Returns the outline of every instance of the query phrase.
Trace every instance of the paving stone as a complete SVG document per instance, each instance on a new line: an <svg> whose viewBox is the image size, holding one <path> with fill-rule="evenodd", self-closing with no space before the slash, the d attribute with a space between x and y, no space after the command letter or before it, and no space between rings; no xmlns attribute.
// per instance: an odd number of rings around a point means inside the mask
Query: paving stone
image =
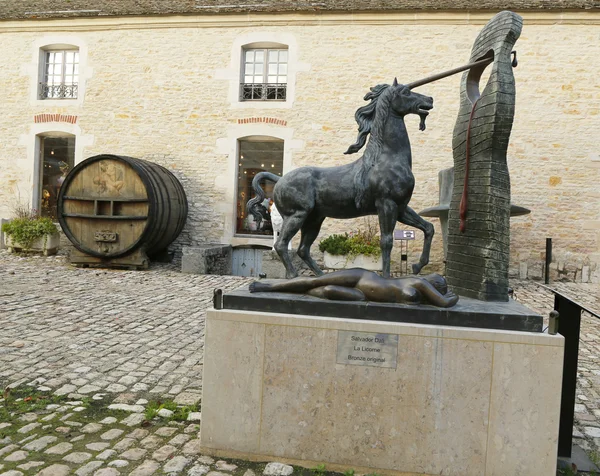
<svg viewBox="0 0 600 476"><path fill-rule="evenodd" d="M70 442L76 442L84 439L85 437L85 435L82 435L75 437L70 440Z"/></svg>
<svg viewBox="0 0 600 476"><path fill-rule="evenodd" d="M203 476L207 474L210 470L210 467L206 465L195 465L187 472L188 476Z"/></svg>
<svg viewBox="0 0 600 476"><path fill-rule="evenodd" d="M83 452L74 452L69 454L64 457L63 458L64 461L67 461L72 463L81 464L85 462L91 458L93 456L89 453Z"/></svg>
<svg viewBox="0 0 600 476"><path fill-rule="evenodd" d="M125 430L115 429L111 429L101 435L100 436L101 439L106 440L110 440L114 439L118 437L125 432L123 431Z"/></svg>
<svg viewBox="0 0 600 476"><path fill-rule="evenodd" d="M101 389L100 388L100 387L93 385L89 384L83 386L78 389L78 393L83 394L87 394L96 392Z"/></svg>
<svg viewBox="0 0 600 476"><path fill-rule="evenodd" d="M128 386L137 383L138 379L134 377L130 376L124 376L117 382L120 384Z"/></svg>
<svg viewBox="0 0 600 476"><path fill-rule="evenodd" d="M56 413L52 413L46 416L41 419L42 421L47 422L52 420L58 416L58 413L54 412Z"/></svg>
<svg viewBox="0 0 600 476"><path fill-rule="evenodd" d="M102 451L110 446L110 443L104 442L96 442L92 443L86 444L86 448L93 451Z"/></svg>
<svg viewBox="0 0 600 476"><path fill-rule="evenodd" d="M88 434L99 432L103 427L104 426L98 423L90 423L86 425L80 430L80 432Z"/></svg>
<svg viewBox="0 0 600 476"><path fill-rule="evenodd" d="M19 448L19 446L15 444L10 444L10 445L3 447L5 448L0 448L0 456L11 452Z"/></svg>
<svg viewBox="0 0 600 476"><path fill-rule="evenodd" d="M171 418L174 414L174 412L170 410L163 408L159 410L158 409L157 415L163 418Z"/></svg>
<svg viewBox="0 0 600 476"><path fill-rule="evenodd" d="M36 476L66 476L70 474L70 467L65 465L59 464L54 464L40 471Z"/></svg>
<svg viewBox="0 0 600 476"><path fill-rule="evenodd" d="M289 465L284 464L275 462L269 462L266 466L263 472L263 476L290 476L293 472L293 467Z"/></svg>
<svg viewBox="0 0 600 476"><path fill-rule="evenodd" d="M200 463L207 465L211 465L215 463L215 460L209 456L204 455L202 456L201 456L196 460ZM199 443L199 439L194 441L198 441Z"/></svg>
<svg viewBox="0 0 600 476"><path fill-rule="evenodd" d="M137 413L141 413L145 411L144 407L140 405L133 405L121 403L115 403L117 404L113 404L109 405L108 409L111 410L119 410L133 412Z"/></svg>
<svg viewBox="0 0 600 476"><path fill-rule="evenodd" d="M28 455L28 453L29 452L20 450L21 451L16 451L10 454L4 458L5 463L6 462L15 462L22 461L26 459Z"/></svg>
<svg viewBox="0 0 600 476"><path fill-rule="evenodd" d="M93 369L90 367L82 366L84 367L80 367L74 370L74 372L79 373L88 373L88 372Z"/></svg>
<svg viewBox="0 0 600 476"><path fill-rule="evenodd" d="M191 439L191 436L187 434L178 434L168 442L170 444L175 446L179 446Z"/></svg>
<svg viewBox="0 0 600 476"><path fill-rule="evenodd" d="M165 445L158 449L153 453L152 458L158 461L162 461L166 460L166 459L177 451L177 448L174 447L170 445Z"/></svg>
<svg viewBox="0 0 600 476"><path fill-rule="evenodd" d="M38 437L38 435L39 434L35 433L31 435L22 439L19 442L20 445L23 445L28 442Z"/></svg>
<svg viewBox="0 0 600 476"><path fill-rule="evenodd" d="M26 471L28 471L31 469L45 465L47 463L40 461L30 461L32 462L25 463L17 466L17 468L22 469Z"/></svg>
<svg viewBox="0 0 600 476"><path fill-rule="evenodd" d="M158 436L167 437L172 435L178 431L177 428L171 427L162 427L157 430L156 430L154 434Z"/></svg>
<svg viewBox="0 0 600 476"><path fill-rule="evenodd" d="M587 426L589 427L584 427L584 430L585 434L591 437L595 438L599 438L600 436L600 428L595 427L591 427Z"/></svg>
<svg viewBox="0 0 600 476"><path fill-rule="evenodd" d="M0 476L23 476L24 473L20 471L14 470L9 470L9 471L1 473Z"/></svg>
<svg viewBox="0 0 600 476"><path fill-rule="evenodd" d="M62 434L70 433L69 432L73 431L72 428L68 427L57 427L56 426L55 431Z"/></svg>
<svg viewBox="0 0 600 476"><path fill-rule="evenodd" d="M201 412L190 412L188 415L187 421L201 421Z"/></svg>
<svg viewBox="0 0 600 476"><path fill-rule="evenodd" d="M127 390L127 387L123 385L117 383L113 383L109 385L104 389L108 392L114 393L118 393Z"/></svg>
<svg viewBox="0 0 600 476"><path fill-rule="evenodd" d="M194 439L189 441L184 445L182 452L187 455L194 455L199 454L201 453L200 446L201 448L200 440L198 439ZM213 464L211 463L205 463L208 464Z"/></svg>
<svg viewBox="0 0 600 476"><path fill-rule="evenodd" d="M201 400L201 394L197 393L189 392L182 392L173 399L174 402L181 405L193 405L197 403Z"/></svg>
<svg viewBox="0 0 600 476"><path fill-rule="evenodd" d="M18 419L21 421L31 423L29 422L33 422L37 420L39 416L37 413L27 413L23 415Z"/></svg>
<svg viewBox="0 0 600 476"><path fill-rule="evenodd" d="M39 451L45 448L50 444L55 442L58 438L54 436L44 436L40 438L35 440L34 440L23 446L23 449L30 451Z"/></svg>
<svg viewBox="0 0 600 476"><path fill-rule="evenodd" d="M105 418L98 423L103 424L109 425L117 422L117 418L113 417L107 417Z"/></svg>
<svg viewBox="0 0 600 476"><path fill-rule="evenodd" d="M136 440L131 438L125 438L117 442L112 448L118 452L121 452L126 450L130 448L135 442L136 444Z"/></svg>
<svg viewBox="0 0 600 476"><path fill-rule="evenodd" d="M154 435L150 435L142 440L139 445L147 449L153 449L163 444L163 439Z"/></svg>
<svg viewBox="0 0 600 476"><path fill-rule="evenodd" d="M133 448L126 451L120 455L123 458L128 460L137 461L143 458L147 452L147 450L142 448Z"/></svg>
<svg viewBox="0 0 600 476"><path fill-rule="evenodd" d="M97 469L101 467L104 463L101 461L91 461L74 472L78 476L87 476L91 474Z"/></svg>
<svg viewBox="0 0 600 476"><path fill-rule="evenodd" d="M157 471L160 466L160 464L154 461L150 460L146 460L139 466L131 472L129 476L148 476L153 475Z"/></svg>
<svg viewBox="0 0 600 476"><path fill-rule="evenodd" d="M188 434L189 433L194 433L199 431L200 429L200 425L198 424L190 424L184 429L184 433Z"/></svg>
<svg viewBox="0 0 600 476"><path fill-rule="evenodd" d="M141 428L136 429L127 435L127 437L132 438L139 440L140 440L146 437L149 433L149 431Z"/></svg>
<svg viewBox="0 0 600 476"><path fill-rule="evenodd" d="M215 467L217 470L222 471L234 471L237 469L237 465L232 464L222 460L220 460L216 462Z"/></svg>
<svg viewBox="0 0 600 476"><path fill-rule="evenodd" d="M56 445L51 447L44 451L44 453L51 454L61 455L68 452L69 451L73 448L73 444L66 442L61 442Z"/></svg>
<svg viewBox="0 0 600 476"><path fill-rule="evenodd" d="M209 471L211 472L207 473L207 476L231 476L231 474L229 473L225 473L217 471Z"/></svg>
<svg viewBox="0 0 600 476"><path fill-rule="evenodd" d="M120 422L128 426L135 426L141 424L144 420L145 422L145 414L134 413L129 416L123 420Z"/></svg>
<svg viewBox="0 0 600 476"><path fill-rule="evenodd" d="M116 459L118 460L114 460L109 463L108 462L108 466L113 466L118 468L122 468L129 465L129 462L124 460L122 460Z"/></svg>
<svg viewBox="0 0 600 476"><path fill-rule="evenodd" d="M117 454L116 450L108 449L106 450L105 450L96 456L96 459L104 460L108 459Z"/></svg>
<svg viewBox="0 0 600 476"><path fill-rule="evenodd" d="M144 399L140 399L135 402L136 405L145 405L149 403L148 400Z"/></svg>
<svg viewBox="0 0 600 476"><path fill-rule="evenodd" d="M41 423L35 422L36 423L31 423L27 425L24 426L18 430L18 433L23 434L24 434L28 433L41 426Z"/></svg>
<svg viewBox="0 0 600 476"><path fill-rule="evenodd" d="M94 476L118 476L120 473L117 469L113 468L102 468L94 473Z"/></svg>
<svg viewBox="0 0 600 476"><path fill-rule="evenodd" d="M243 476L256 476L255 472L251 469L247 469L244 473Z"/></svg>
<svg viewBox="0 0 600 476"><path fill-rule="evenodd" d="M168 474L176 474L181 472L190 464L191 460L183 456L176 456L169 460L163 467L163 471Z"/></svg>
<svg viewBox="0 0 600 476"><path fill-rule="evenodd" d="M5 423L0 423L0 430L12 426L12 424L11 423L3 422Z"/></svg>
<svg viewBox="0 0 600 476"><path fill-rule="evenodd" d="M76 407L72 409L74 410L73 411L78 413L86 410L86 407Z"/></svg>
<svg viewBox="0 0 600 476"><path fill-rule="evenodd" d="M83 426L83 424L79 422L73 421L72 421L66 420L68 421L62 422L66 425L73 427L79 428Z"/></svg>
<svg viewBox="0 0 600 476"><path fill-rule="evenodd" d="M54 394L59 396L66 395L70 393L75 391L77 388L75 385L71 384L68 384L64 385L55 391Z"/></svg>

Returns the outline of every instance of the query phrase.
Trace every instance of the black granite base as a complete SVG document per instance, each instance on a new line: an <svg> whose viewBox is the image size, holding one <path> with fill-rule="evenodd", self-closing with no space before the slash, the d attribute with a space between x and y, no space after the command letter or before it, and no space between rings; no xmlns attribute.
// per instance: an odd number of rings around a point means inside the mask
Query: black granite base
<svg viewBox="0 0 600 476"><path fill-rule="evenodd" d="M457 305L447 309L426 305L413 305L367 302L331 301L308 296L284 293L250 293L246 288L223 294L223 309L252 311L356 319L425 324L430 325L466 327L533 332L543 332L543 318L516 301L500 302L487 302L461 297Z"/></svg>

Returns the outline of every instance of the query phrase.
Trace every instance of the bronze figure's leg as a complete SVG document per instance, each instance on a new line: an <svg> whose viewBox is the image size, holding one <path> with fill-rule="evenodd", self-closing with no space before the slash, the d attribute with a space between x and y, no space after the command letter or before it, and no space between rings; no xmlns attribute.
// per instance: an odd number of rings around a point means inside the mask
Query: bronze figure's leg
<svg viewBox="0 0 600 476"><path fill-rule="evenodd" d="M444 296L430 283L424 280L421 280L413 286L422 294L424 304L428 303L436 306L445 308L453 306L458 302L458 296L451 292L449 292Z"/></svg>
<svg viewBox="0 0 600 476"><path fill-rule="evenodd" d="M288 244L300 229L302 226L306 218L306 212L297 212L292 215L284 218L281 231L278 239L275 245L275 249L282 261L286 269L286 279L297 278L298 274L293 265L288 250Z"/></svg>
<svg viewBox="0 0 600 476"><path fill-rule="evenodd" d="M432 224L426 221L411 208L407 206L404 212L399 215L398 221L406 225L411 226L423 231L425 239L422 252L418 263L413 264L413 273L418 274L424 266L425 266L429 263L429 259L431 244L434 233L434 228Z"/></svg>
<svg viewBox="0 0 600 476"><path fill-rule="evenodd" d="M324 219L325 218L319 218L313 219L309 217L301 228L301 242L298 250L298 254L316 275L319 276L323 275L323 272L312 258L310 254L310 249L317 237Z"/></svg>
<svg viewBox="0 0 600 476"><path fill-rule="evenodd" d="M383 277L387 278L390 276L391 260L391 252L393 244L393 232L397 220L398 208L397 204L391 200L382 200L377 205L381 237L380 242L382 254L383 268Z"/></svg>
<svg viewBox="0 0 600 476"><path fill-rule="evenodd" d="M328 285L311 289L306 294L316 297L330 300L351 301L365 301L366 299L364 294L358 289L332 285Z"/></svg>
<svg viewBox="0 0 600 476"><path fill-rule="evenodd" d="M304 293L314 288L322 287L330 285L347 287L352 288L358 283L365 273L371 272L357 268L342 270L316 277L301 277L288 281L273 283L266 283L258 281L250 284L250 292L279 292Z"/></svg>

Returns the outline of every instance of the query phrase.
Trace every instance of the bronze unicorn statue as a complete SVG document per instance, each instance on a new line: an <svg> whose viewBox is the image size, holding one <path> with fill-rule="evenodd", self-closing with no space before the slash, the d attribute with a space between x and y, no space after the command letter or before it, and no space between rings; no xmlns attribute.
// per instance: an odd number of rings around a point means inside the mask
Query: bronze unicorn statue
<svg viewBox="0 0 600 476"><path fill-rule="evenodd" d="M283 219L282 229L275 248L285 266L287 279L298 276L288 252L288 242L301 230L301 242L297 252L316 275L323 275L322 271L310 255L310 249L318 235L324 219L328 217L344 219L376 214L379 220L384 277L389 277L394 228L397 222L420 229L425 237L423 249L418 263L413 264L413 273L417 274L429 261L430 248L434 232L434 226L422 218L408 205L413 192L415 181L412 171L412 159L410 143L404 119L407 114L416 114L420 116L420 130L425 130L425 119L433 107L433 98L412 92L411 85L401 85L395 78L392 85L384 84L374 86L364 98L369 104L358 109L354 116L359 126L358 140L347 149L346 154L356 153L367 143L363 156L351 164L328 168L308 167L297 168L281 177L268 172L257 173L251 184L257 195L247 203L248 212L253 214L253 207L264 200L265 194L259 183L264 179L276 182L273 199Z"/></svg>

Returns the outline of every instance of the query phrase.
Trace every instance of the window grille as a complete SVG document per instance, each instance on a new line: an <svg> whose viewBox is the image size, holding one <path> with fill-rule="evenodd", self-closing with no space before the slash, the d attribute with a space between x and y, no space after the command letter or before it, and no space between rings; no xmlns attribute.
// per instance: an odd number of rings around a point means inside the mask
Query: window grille
<svg viewBox="0 0 600 476"><path fill-rule="evenodd" d="M240 97L242 101L261 100L259 101L271 100L286 101L287 82L288 52L286 49L248 49L243 52L244 63L243 61L242 79L240 87Z"/></svg>
<svg viewBox="0 0 600 476"><path fill-rule="evenodd" d="M78 50L49 50L44 52L44 67L42 77L39 86L39 95L40 99L76 99L78 94L79 58L79 54Z"/></svg>

